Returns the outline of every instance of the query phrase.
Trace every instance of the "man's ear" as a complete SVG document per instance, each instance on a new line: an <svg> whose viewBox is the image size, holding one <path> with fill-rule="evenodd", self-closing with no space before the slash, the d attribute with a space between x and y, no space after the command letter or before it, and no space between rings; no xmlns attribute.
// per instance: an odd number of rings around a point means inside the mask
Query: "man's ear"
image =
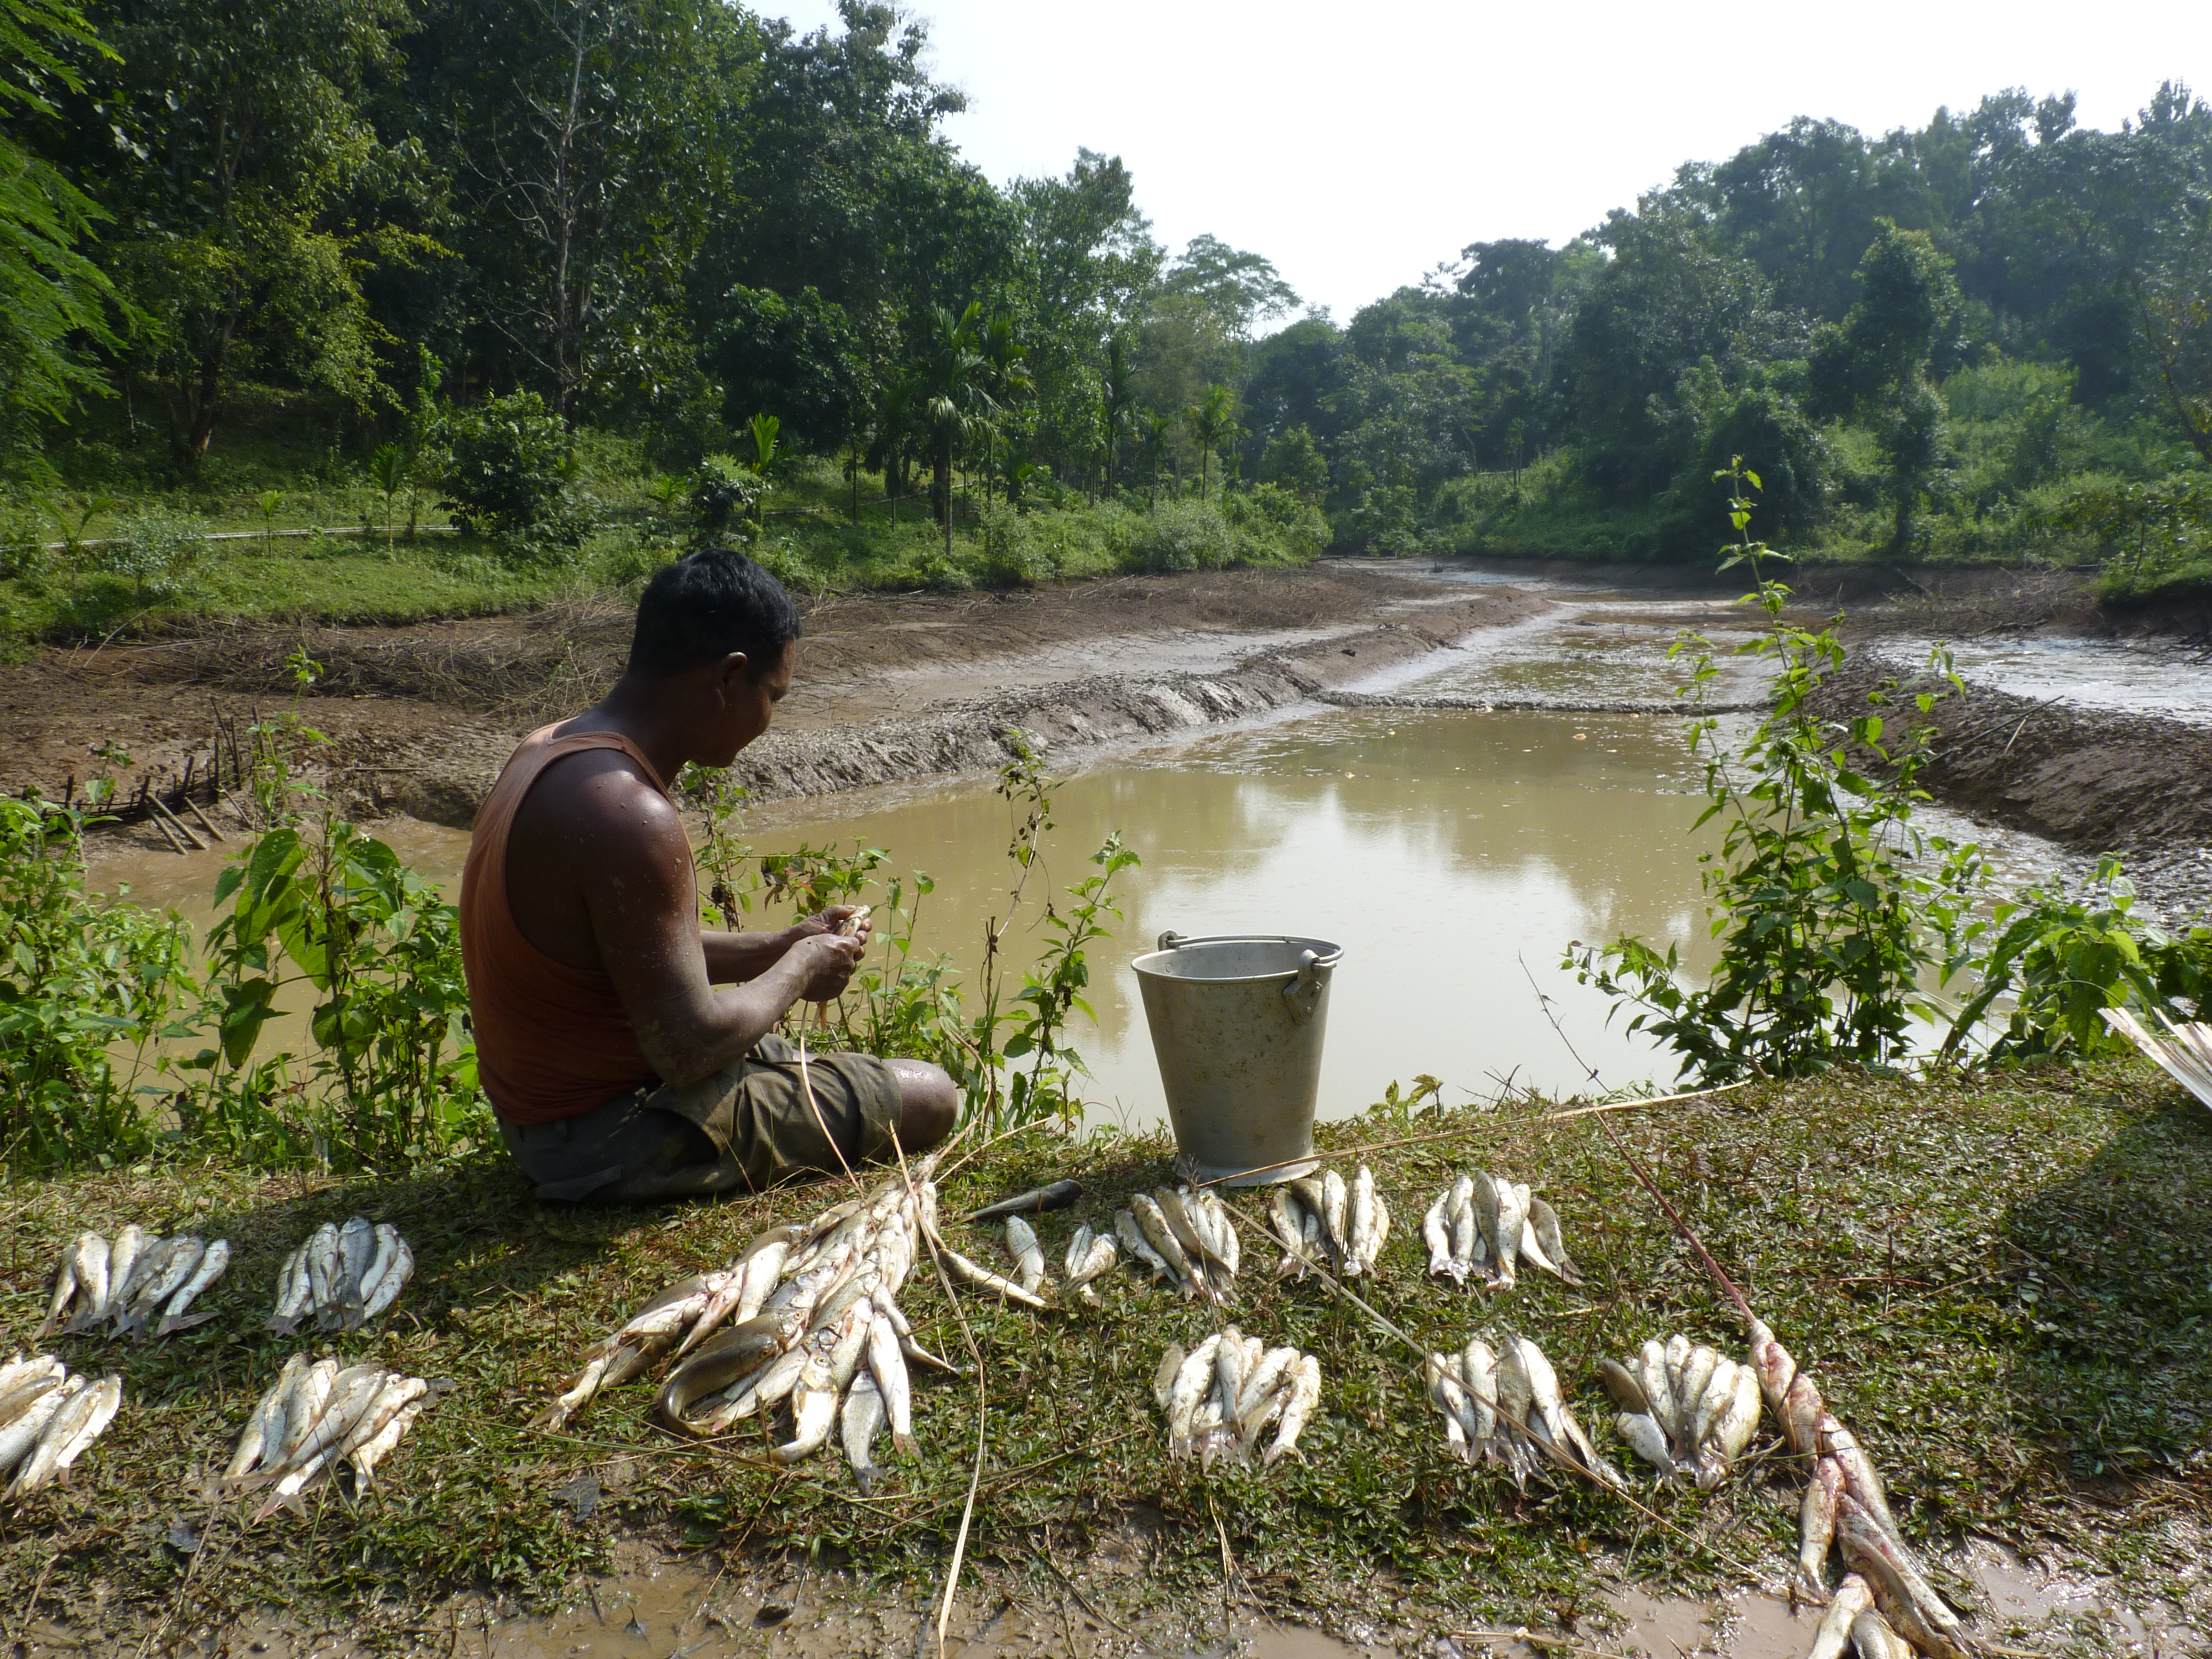
<svg viewBox="0 0 2212 1659"><path fill-rule="evenodd" d="M716 666L712 681L726 705L740 696L750 685L753 678L747 653L733 652L724 656Z"/></svg>

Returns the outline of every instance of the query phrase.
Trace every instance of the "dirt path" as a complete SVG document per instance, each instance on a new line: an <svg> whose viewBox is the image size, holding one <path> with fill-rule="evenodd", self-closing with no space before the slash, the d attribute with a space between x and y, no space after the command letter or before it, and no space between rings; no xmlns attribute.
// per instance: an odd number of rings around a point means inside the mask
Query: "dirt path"
<svg viewBox="0 0 2212 1659"><path fill-rule="evenodd" d="M1310 568L1123 578L1023 592L837 596L810 608L798 682L771 736L748 751L738 770L758 800L996 766L1006 757L1001 733L1018 726L1049 750L1183 728L1259 712L1441 648L1473 631L1529 614L1549 601L1515 588L1449 586L1367 566L1335 562ZM325 672L299 709L326 737L332 790L350 809L465 826L520 733L588 704L618 673L630 628L628 607L596 600L526 614L409 629L240 629L92 651L52 650L0 670L0 787L64 793L92 774L95 745L118 743L132 760L118 775L124 794L177 788L189 764L200 794L211 769L226 786L234 763L215 735L220 720L241 727L290 700L288 655L304 649Z"/></svg>

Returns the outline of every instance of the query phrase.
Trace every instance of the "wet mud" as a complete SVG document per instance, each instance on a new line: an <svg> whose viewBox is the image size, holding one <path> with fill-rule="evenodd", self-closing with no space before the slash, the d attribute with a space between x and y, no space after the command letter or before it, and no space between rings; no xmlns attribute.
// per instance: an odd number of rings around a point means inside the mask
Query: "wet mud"
<svg viewBox="0 0 2212 1659"><path fill-rule="evenodd" d="M1937 799L2002 824L2026 830L2081 854L2120 854L2143 896L2173 921L2204 915L2212 902L2212 726L2165 714L2026 696L1968 678L1964 691L1944 697L1922 719L1935 730L1935 758L1920 780ZM1869 696L1901 671L1886 657L1860 651L1822 685L1814 707L1837 720L1866 711Z"/></svg>

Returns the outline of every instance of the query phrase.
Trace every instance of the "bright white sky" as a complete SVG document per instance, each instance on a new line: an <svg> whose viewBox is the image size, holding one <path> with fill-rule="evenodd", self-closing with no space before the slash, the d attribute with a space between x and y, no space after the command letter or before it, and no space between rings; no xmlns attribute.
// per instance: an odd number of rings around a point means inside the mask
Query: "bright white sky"
<svg viewBox="0 0 2212 1659"><path fill-rule="evenodd" d="M2020 85L2035 95L2074 89L2082 125L2112 128L2142 107L2161 79L2176 76L2212 96L2212 15L2203 0L1860 0L1850 6L1680 0L1498 6L1474 0L921 0L911 8L929 22L937 77L967 92L971 106L946 131L994 181L1066 171L1079 146L1121 155L1133 173L1139 204L1170 250L1204 232L1268 256L1309 302L1330 306L1340 319L1477 241L1517 236L1561 241L1668 177L1685 159L1720 159L1799 113L1839 118L1869 132L1923 125L1938 105L1970 109L1984 94ZM804 30L837 21L834 0L754 0Z"/></svg>

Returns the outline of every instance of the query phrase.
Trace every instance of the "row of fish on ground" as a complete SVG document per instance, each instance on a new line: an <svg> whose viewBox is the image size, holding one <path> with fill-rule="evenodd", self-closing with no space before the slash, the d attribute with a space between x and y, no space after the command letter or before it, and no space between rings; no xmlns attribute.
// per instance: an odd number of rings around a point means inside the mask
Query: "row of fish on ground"
<svg viewBox="0 0 2212 1659"><path fill-rule="evenodd" d="M223 1277L232 1258L232 1245L223 1238L209 1243L195 1234L163 1238L131 1223L109 1239L96 1232L84 1231L66 1245L56 1267L47 1314L38 1335L84 1334L106 1322L112 1335L165 1337L214 1319L215 1312L187 1313L191 1304ZM280 1266L270 1330L288 1335L311 1315L325 1330L355 1329L387 1310L411 1278L415 1264L410 1248L395 1227L356 1217L343 1224L319 1225Z"/></svg>
<svg viewBox="0 0 2212 1659"><path fill-rule="evenodd" d="M254 1518L258 1521L282 1505L300 1509L302 1494L330 1480L338 1469L349 1465L355 1472L357 1493L371 1486L374 1465L390 1453L437 1391L427 1381L371 1363L343 1367L328 1356L310 1363L304 1355L294 1354L257 1406L217 1486L218 1496L273 1488Z"/></svg>
<svg viewBox="0 0 2212 1659"><path fill-rule="evenodd" d="M214 1312L188 1313L192 1303L222 1277L233 1255L229 1241L186 1235L164 1238L131 1223L111 1238L90 1231L74 1238L61 1253L40 1335L85 1334L106 1324L111 1336L165 1337L213 1319ZM349 1460L364 1483L375 1460L391 1449L412 1420L426 1384L369 1366L341 1370L333 1358L310 1364L296 1354L255 1413L254 1424L289 1421L299 1431L299 1461L261 1462L263 1440L273 1449L283 1437L247 1431L254 1455L230 1474L231 1485L264 1472L282 1487L277 1501L290 1498ZM111 1423L122 1404L122 1381L112 1374L94 1383L51 1356L17 1357L0 1370L0 1476L16 1472L0 1498L13 1501L67 1478L71 1466ZM355 1329L389 1309L413 1274L413 1254L396 1228L356 1218L318 1228L280 1267L271 1330L288 1334L312 1314L324 1329ZM393 1406L380 1390L386 1383L410 1394ZM380 1379L377 1389L361 1390L370 1370ZM325 1419L324 1405L344 1407Z"/></svg>

